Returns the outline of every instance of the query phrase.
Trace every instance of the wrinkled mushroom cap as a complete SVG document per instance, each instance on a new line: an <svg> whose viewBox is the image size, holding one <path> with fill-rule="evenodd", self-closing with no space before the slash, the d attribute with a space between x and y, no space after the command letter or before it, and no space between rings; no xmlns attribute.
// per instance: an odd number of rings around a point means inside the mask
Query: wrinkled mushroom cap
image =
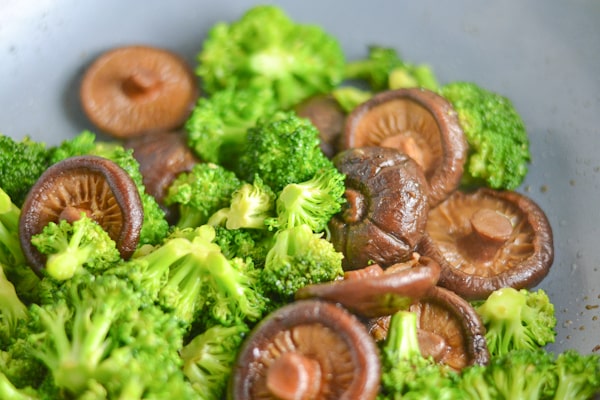
<svg viewBox="0 0 600 400"><path fill-rule="evenodd" d="M376 263L385 268L393 264L405 261L411 257L425 230L428 207L426 182L422 171L411 158L395 149L375 146L349 149L337 154L333 161L340 172L346 175L345 203L342 212L333 217L330 222L331 241L336 249L344 254L343 266L345 270L361 268L370 263Z"/></svg>
<svg viewBox="0 0 600 400"><path fill-rule="evenodd" d="M238 354L229 388L229 398L242 400L259 399L356 399L375 399L379 390L380 362L375 343L359 320L344 309L331 303L314 300L303 300L292 303L277 310L260 322L245 340ZM286 378L285 383L276 378Z"/></svg>
<svg viewBox="0 0 600 400"><path fill-rule="evenodd" d="M194 106L198 93L196 77L185 61L177 55L167 50L146 46L128 46L107 51L97 58L85 72L80 89L80 94L83 110L93 124L105 132L117 138L125 138L148 132L173 130L182 125Z"/></svg>
<svg viewBox="0 0 600 400"><path fill-rule="evenodd" d="M115 163L105 158L94 156L80 156L68 158L55 164L43 173L30 190L21 209L19 225L20 242L27 260L38 275L45 266L45 257L31 244L31 238L42 231L48 223L66 219L70 221L77 218L83 212L100 225L115 242L122 257L127 259L136 249L143 220L143 210L138 190L130 176Z"/></svg>
<svg viewBox="0 0 600 400"><path fill-rule="evenodd" d="M503 287L528 288L535 286L547 275L552 264L554 251L552 229L543 211L530 198L516 192L483 188L473 192L456 192L443 203L429 213L427 225L427 233L419 246L420 251L438 261L442 268L439 285L450 289L468 299L484 299L493 291Z"/></svg>
<svg viewBox="0 0 600 400"><path fill-rule="evenodd" d="M424 170L428 185L429 201L432 207L440 203L460 185L467 153L467 143L456 113L451 104L435 92L419 88L408 88L381 92L357 107L348 115L343 136L343 148L371 146L381 146L395 148L411 156Z"/></svg>

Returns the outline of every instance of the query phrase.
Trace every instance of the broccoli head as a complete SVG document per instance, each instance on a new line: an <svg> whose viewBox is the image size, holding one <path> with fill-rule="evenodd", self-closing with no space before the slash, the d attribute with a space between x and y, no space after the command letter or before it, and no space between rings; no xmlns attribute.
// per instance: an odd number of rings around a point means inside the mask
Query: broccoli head
<svg viewBox="0 0 600 400"><path fill-rule="evenodd" d="M584 355L574 350L568 350L558 355L555 361L554 373L556 377L556 386L554 390L554 399L559 400L579 400L590 399L596 394L600 393L600 356L595 354Z"/></svg>
<svg viewBox="0 0 600 400"><path fill-rule="evenodd" d="M115 243L104 229L92 219L82 213L81 218L70 223L66 220L61 220L57 222L51 222L38 234L32 236L31 242L41 253L47 255L45 271L48 275L57 280L69 279L84 268L96 273L100 273L114 263L118 262L121 258Z"/></svg>
<svg viewBox="0 0 600 400"><path fill-rule="evenodd" d="M241 154L245 140L247 129L255 125L257 119L273 114L277 108L277 104L274 99L272 90L267 87L236 89L231 85L224 89L217 91L208 98L204 97L200 98L191 115L185 124L188 145L204 161L231 167Z"/></svg>
<svg viewBox="0 0 600 400"><path fill-rule="evenodd" d="M251 8L239 19L231 23L217 23L209 32L202 49L198 56L199 65L195 71L201 77L206 93L211 94L226 87L233 78L238 88L259 87L271 87L281 108L288 108L315 94L328 92L343 79L345 60L343 51L337 39L324 31L321 27L296 23L287 16L281 8L271 5L262 5Z"/></svg>
<svg viewBox="0 0 600 400"><path fill-rule="evenodd" d="M259 121L255 127L249 129L244 152L240 158L236 171L244 179L251 182L257 174L276 194L288 184L303 182L309 180L320 170L334 168L332 162L325 156L320 147L319 131L308 119L300 118L293 112L279 112L270 117Z"/></svg>
<svg viewBox="0 0 600 400"><path fill-rule="evenodd" d="M212 214L229 205L232 195L242 184L235 174L222 166L211 163L198 163L190 171L181 173L170 185L164 200L167 205L177 205L179 212L179 217L176 223L179 228L197 227L207 223Z"/></svg>
<svg viewBox="0 0 600 400"><path fill-rule="evenodd" d="M315 232L321 232L325 230L331 217L340 211L345 200L344 196L345 188L344 181L346 177L333 167L317 173L314 177L307 181L299 183L292 183L285 186L278 196L276 204L277 217L266 221L270 226L280 229L286 229L306 224Z"/></svg>
<svg viewBox="0 0 600 400"><path fill-rule="evenodd" d="M261 271L261 281L265 291L283 299L291 299L297 290L306 285L331 281L343 275L342 262L343 255L335 250L331 242L323 238L321 234L314 233L308 225L297 225L277 232L274 239L274 244L267 254L264 267Z"/></svg>
<svg viewBox="0 0 600 400"><path fill-rule="evenodd" d="M487 90L473 83L467 82L454 82L441 87L441 94L452 104L458 115L459 122L465 135L469 148L462 181L463 186L473 186L484 185L496 189L515 189L522 183L528 171L528 164L530 160L529 141L524 122L509 99L496 93Z"/></svg>
<svg viewBox="0 0 600 400"><path fill-rule="evenodd" d="M481 317L486 329L486 339L491 356L502 356L513 350L520 349L535 350L555 341L555 334L556 318L554 312L554 307L546 293L541 289L530 291L526 289L517 290L513 288L507 287L495 291L481 304L477 306L476 310Z"/></svg>
<svg viewBox="0 0 600 400"><path fill-rule="evenodd" d="M0 262L0 342L1 348L4 348L5 344L9 343L17 330L17 326L21 321L25 321L28 317L28 313L27 308L17 295L14 285L6 277L2 264Z"/></svg>
<svg viewBox="0 0 600 400"><path fill-rule="evenodd" d="M215 243L220 247L222 252L228 259L237 258L245 259L250 258L256 268L263 268L266 256L272 245L273 241L273 232L266 230L246 229L242 228L238 229L228 229L222 226L215 226Z"/></svg>
<svg viewBox="0 0 600 400"><path fill-rule="evenodd" d="M20 265L25 263L25 258L19 240L19 220L21 212L20 208L16 206L8 194L0 187L0 263L10 266Z"/></svg>
<svg viewBox="0 0 600 400"><path fill-rule="evenodd" d="M34 141L27 137L19 141L17 141L8 136L0 134L0 172L0 186L18 207L22 205L29 190L42 174L50 165L50 158L48 149L44 143Z"/></svg>

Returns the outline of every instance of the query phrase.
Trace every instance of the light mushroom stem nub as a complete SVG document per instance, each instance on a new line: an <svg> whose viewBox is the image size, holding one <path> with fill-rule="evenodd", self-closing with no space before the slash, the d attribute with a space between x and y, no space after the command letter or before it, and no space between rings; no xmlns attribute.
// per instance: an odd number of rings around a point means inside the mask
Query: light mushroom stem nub
<svg viewBox="0 0 600 400"><path fill-rule="evenodd" d="M511 236L513 229L511 221L504 215L492 209L481 209L473 213L469 221L472 229L472 233L466 237L463 243L470 256L474 259L489 259L494 255Z"/></svg>
<svg viewBox="0 0 600 400"><path fill-rule="evenodd" d="M305 400L316 399L320 391L321 373L320 367L318 362L296 352L288 352L283 354L272 363L268 370L266 379L267 387L271 393L281 400Z"/></svg>
<svg viewBox="0 0 600 400"><path fill-rule="evenodd" d="M159 80L155 74L146 70L137 70L130 75L123 81L122 86L124 93L131 98L136 98L151 95L158 88Z"/></svg>
<svg viewBox="0 0 600 400"><path fill-rule="evenodd" d="M353 223L361 221L365 216L367 211L367 207L364 195L360 192L354 189L347 188L344 195L347 201L345 208L343 212L343 217L345 221L349 223Z"/></svg>
<svg viewBox="0 0 600 400"><path fill-rule="evenodd" d="M59 221L64 220L71 224L80 219L84 213L87 217L91 217L91 210L73 206L66 206L60 213L59 217Z"/></svg>

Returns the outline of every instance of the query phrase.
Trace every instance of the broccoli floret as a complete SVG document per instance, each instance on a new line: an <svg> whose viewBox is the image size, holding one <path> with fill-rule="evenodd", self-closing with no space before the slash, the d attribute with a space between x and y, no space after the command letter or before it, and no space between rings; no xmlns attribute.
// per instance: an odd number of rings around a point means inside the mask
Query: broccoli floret
<svg viewBox="0 0 600 400"><path fill-rule="evenodd" d="M462 392L458 386L456 374L446 366L436 364L431 358L426 358L421 355L417 334L417 314L407 311L398 311L391 317L386 338L381 347L381 357L382 367L380 399L462 399Z"/></svg>
<svg viewBox="0 0 600 400"><path fill-rule="evenodd" d="M352 86L342 86L334 89L331 93L334 98L340 106L345 113L349 113L360 104L366 101L372 97L373 93L367 90Z"/></svg>
<svg viewBox="0 0 600 400"><path fill-rule="evenodd" d="M568 350L556 356L554 372L557 379L557 384L554 393L554 399L559 400L579 400L590 399L596 394L600 393L600 356L594 354L584 355L572 350Z"/></svg>
<svg viewBox="0 0 600 400"><path fill-rule="evenodd" d="M12 337L10 342L7 346L3 346L0 352L0 372L6 376L15 387L20 388L24 388L29 387L34 388L38 388L45 378L48 371L46 367L37 359L33 355L33 347L31 341L31 331L29 327L29 312L27 316L27 321L23 320L18 326Z"/></svg>
<svg viewBox="0 0 600 400"><path fill-rule="evenodd" d="M285 299L291 299L297 290L309 284L331 281L343 275L342 264L343 255L335 250L332 243L323 238L321 234L314 233L308 225L300 225L279 231L275 235L274 244L267 254L264 267L261 271L261 280L266 292Z"/></svg>
<svg viewBox="0 0 600 400"><path fill-rule="evenodd" d="M179 217L176 223L179 228L197 227L207 223L210 216L222 208L229 206L232 195L243 184L234 173L217 164L209 163L200 163L193 166L191 171L181 173L170 185L164 200L167 205L177 205L179 212Z"/></svg>
<svg viewBox="0 0 600 400"><path fill-rule="evenodd" d="M216 325L197 335L181 349L180 353L183 360L183 372L192 385L199 397L198 398L207 400L224 398L225 389L233 367L239 347L249 330L248 325L241 324L228 327Z"/></svg>
<svg viewBox="0 0 600 400"><path fill-rule="evenodd" d="M15 333L19 322L28 319L28 313L26 305L21 301L17 294L14 286L7 278L4 272L3 266L0 262L0 344L4 349L4 344L8 343Z"/></svg>
<svg viewBox="0 0 600 400"><path fill-rule="evenodd" d="M42 398L36 391L36 390L30 387L24 388L18 388L9 380L7 376L0 372L0 398L4 399L17 400L41 400Z"/></svg>
<svg viewBox="0 0 600 400"><path fill-rule="evenodd" d="M45 143L33 141L27 136L19 142L7 136L0 134L0 172L0 186L8 195L17 206L21 207L29 190L42 174L50 166L49 153Z"/></svg>
<svg viewBox="0 0 600 400"><path fill-rule="evenodd" d="M258 121L255 127L249 129L247 136L247 141L244 152L240 158L238 166L236 170L241 177L247 181L252 181L257 174L276 194L288 184L303 182L309 180L320 170L334 168L332 162L325 156L320 147L319 131L308 119L300 118L293 112L278 112L270 118Z"/></svg>
<svg viewBox="0 0 600 400"><path fill-rule="evenodd" d="M287 108L296 104L314 94L328 92L343 79L345 60L339 41L318 26L299 24L290 19L280 7L269 5L262 5L250 9L239 19L231 23L222 22L213 26L208 35L198 56L199 65L195 71L201 78L206 93L211 94L228 86L232 79L236 79L236 86L240 88L257 87L271 87L281 108Z"/></svg>
<svg viewBox="0 0 600 400"><path fill-rule="evenodd" d="M208 98L204 97L200 98L190 117L185 124L185 129L187 133L187 140L190 147L202 160L222 165L231 168L240 155L246 138L247 129L253 126L259 118L270 115L276 111L277 105L271 89L267 87L236 89L231 85L226 88L215 93Z"/></svg>
<svg viewBox="0 0 600 400"><path fill-rule="evenodd" d="M436 91L439 87L437 80L433 73L430 66L424 64L414 65L403 60L395 49L379 46L369 46L368 58L347 62L345 70L345 78L363 80L367 82L372 90L376 92L388 89L394 89L412 87L420 87Z"/></svg>
<svg viewBox="0 0 600 400"><path fill-rule="evenodd" d="M10 196L0 187L0 263L11 266L25 264L25 258L20 245L19 236L19 225L20 211L19 207L15 205Z"/></svg>
<svg viewBox="0 0 600 400"><path fill-rule="evenodd" d="M512 103L508 98L487 90L473 83L467 82L453 82L442 87L441 94L450 101L457 113L460 124L464 132L469 148L462 181L463 186L476 186L485 185L495 189L515 189L522 183L528 171L528 165L530 161L529 141L524 122Z"/></svg>
<svg viewBox="0 0 600 400"><path fill-rule="evenodd" d="M229 207L220 210L209 219L208 223L213 226L224 225L228 229L238 229L242 228L257 229L266 229L265 221L274 215L276 195L270 188L263 183L260 177L256 177L252 184L248 183L244 183L233 193Z"/></svg>
<svg viewBox="0 0 600 400"><path fill-rule="evenodd" d="M333 167L317 173L314 177L307 181L299 183L292 183L285 186L278 196L276 204L277 217L266 220L271 228L285 229L307 224L315 232L321 232L325 230L331 217L340 211L345 200L344 196L345 188L344 181L346 177Z"/></svg>
<svg viewBox="0 0 600 400"><path fill-rule="evenodd" d="M526 289L518 290L508 287L494 291L483 303L476 307L476 310L481 317L486 329L486 339L491 356L502 356L515 349L524 349L533 350L555 341L555 334L556 318L554 312L554 307L546 293L541 289L530 291Z"/></svg>
<svg viewBox="0 0 600 400"><path fill-rule="evenodd" d="M88 130L84 130L77 135L70 139L62 141L60 145L49 148L50 158L50 163L54 164L67 158L89 154L94 151L97 144L95 134Z"/></svg>
<svg viewBox="0 0 600 400"><path fill-rule="evenodd" d="M256 269L263 268L267 254L273 243L273 233L267 230L245 229L230 229L220 226L216 226L215 231L216 235L215 239L215 243L220 247L222 252L228 259L237 258L245 259L250 258Z"/></svg>
<svg viewBox="0 0 600 400"><path fill-rule="evenodd" d="M115 243L101 226L83 213L81 218L71 223L66 220L61 220L56 223L51 222L38 234L32 236L31 242L41 253L47 256L45 267L45 272L54 279L61 280L69 279L84 268L96 273L100 273L114 263L118 262L121 258Z"/></svg>

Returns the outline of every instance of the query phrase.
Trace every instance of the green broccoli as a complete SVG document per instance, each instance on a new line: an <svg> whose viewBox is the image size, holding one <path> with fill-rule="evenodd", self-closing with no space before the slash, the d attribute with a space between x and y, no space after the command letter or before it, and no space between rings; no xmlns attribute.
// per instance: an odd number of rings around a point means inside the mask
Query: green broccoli
<svg viewBox="0 0 600 400"><path fill-rule="evenodd" d="M260 279L264 288L265 292L284 299L292 299L297 290L309 284L331 281L343 275L342 264L343 255L335 250L332 243L323 238L321 234L314 233L308 225L298 225L277 232L274 239L274 244L267 254L264 267L261 271Z"/></svg>
<svg viewBox="0 0 600 400"><path fill-rule="evenodd" d="M202 80L205 92L210 95L228 86L233 78L238 88L259 87L271 87L281 108L288 108L315 94L328 92L343 80L345 60L339 41L318 26L299 24L290 19L281 8L271 5L260 5L248 10L241 18L231 23L218 23L212 27L197 58L199 63L196 72Z"/></svg>
<svg viewBox="0 0 600 400"><path fill-rule="evenodd" d="M3 348L4 344L8 343L15 333L19 322L28 319L28 313L27 308L17 295L14 285L6 277L2 264L0 262L0 344Z"/></svg>
<svg viewBox="0 0 600 400"><path fill-rule="evenodd" d="M29 313L27 310L27 316L19 325L7 345L2 347L0 354L0 371L16 388L38 388L46 377L48 371L44 364L33 356L32 335L30 328Z"/></svg>
<svg viewBox="0 0 600 400"><path fill-rule="evenodd" d="M6 375L0 372L0 398L4 399L17 400L41 400L42 398L35 389L29 387L25 388L18 388L10 381Z"/></svg>
<svg viewBox="0 0 600 400"><path fill-rule="evenodd" d="M222 252L228 259L237 258L245 259L250 258L255 267L259 269L263 267L266 259L267 254L273 243L273 232L267 230L247 229L242 228L238 229L228 229L222 226L215 226L215 243L220 247Z"/></svg>
<svg viewBox="0 0 600 400"><path fill-rule="evenodd" d="M252 181L257 174L276 194L288 184L303 182L312 178L317 172L325 169L334 168L332 162L325 156L320 147L319 131L308 119L300 118L293 112L278 112L270 118L260 120L255 127L249 129L244 152L240 158L236 170L241 177L247 181Z"/></svg>
<svg viewBox="0 0 600 400"><path fill-rule="evenodd" d="M345 78L353 80L363 80L367 82L372 90L377 92L389 89L394 89L410 87L420 87L436 91L439 87L437 80L430 66L424 64L418 65L414 65L403 60L395 49L379 46L369 46L368 58L347 62L345 70Z"/></svg>
<svg viewBox="0 0 600 400"><path fill-rule="evenodd" d="M208 400L224 398L227 384L239 349L245 336L249 331L248 325L241 324L228 327L216 325L197 335L179 351L183 361L183 369L184 373L198 394L198 398Z"/></svg>
<svg viewBox="0 0 600 400"><path fill-rule="evenodd" d="M422 357L417 336L417 314L407 311L399 311L391 316L386 338L381 347L381 357L382 367L380 399L462 399L462 392L456 383L457 378L454 372L449 368L435 363L433 359Z"/></svg>
<svg viewBox="0 0 600 400"><path fill-rule="evenodd" d="M19 239L19 228L20 208L15 205L9 195L0 187L0 263L13 266L26 263L21 247Z"/></svg>
<svg viewBox="0 0 600 400"><path fill-rule="evenodd" d="M344 196L345 188L344 182L345 176L334 167L318 172L314 177L307 181L299 183L292 183L285 186L278 196L276 204L277 217L268 219L267 223L271 228L286 229L306 224L315 232L321 232L327 229L327 225L332 216L340 212L345 200Z"/></svg>
<svg viewBox="0 0 600 400"><path fill-rule="evenodd" d="M176 223L179 228L197 227L207 223L210 216L219 210L229 205L232 195L243 184L234 173L217 164L209 163L200 163L193 166L191 171L182 173L171 183L164 200L167 205L177 205L179 212L179 217Z"/></svg>
<svg viewBox="0 0 600 400"><path fill-rule="evenodd" d="M334 98L346 114L350 113L350 112L360 104L366 101L372 97L373 93L367 90L352 86L341 86L334 89L331 93Z"/></svg>
<svg viewBox="0 0 600 400"><path fill-rule="evenodd" d="M56 223L51 222L38 234L32 236L31 242L41 253L47 256L45 267L45 272L54 279L61 280L69 279L85 268L95 273L99 273L121 259L120 254L115 243L104 229L92 219L82 213L81 218L71 223L66 220L61 220Z"/></svg>
<svg viewBox="0 0 600 400"><path fill-rule="evenodd" d="M600 356L595 354L584 355L572 350L567 350L556 357L554 371L557 384L554 390L554 400L579 400L590 399L596 394L600 393Z"/></svg>
<svg viewBox="0 0 600 400"><path fill-rule="evenodd" d="M216 92L208 98L204 97L200 98L190 117L185 124L185 129L187 133L187 141L190 147L202 160L222 165L231 168L240 155L245 141L247 129L255 125L256 121L260 118L270 115L276 111L277 105L271 89L267 87L236 89L231 85L226 88Z"/></svg>
<svg viewBox="0 0 600 400"><path fill-rule="evenodd" d="M11 199L18 207L21 207L29 190L45 170L50 166L49 151L44 143L33 141L27 136L19 142L7 136L0 134L0 172L0 187Z"/></svg>
<svg viewBox="0 0 600 400"><path fill-rule="evenodd" d="M248 183L242 184L232 195L229 206L218 211L209 218L208 224L215 226L224 225L228 229L238 229L242 228L257 229L266 229L266 220L274 215L275 201L275 193L261 181L260 177L256 177L252 184Z"/></svg>
<svg viewBox="0 0 600 400"><path fill-rule="evenodd" d="M491 356L502 356L515 349L527 349L531 350L542 347L555 341L555 334L556 318L554 312L554 307L546 293L541 289L530 291L526 289L518 290L508 287L494 291L482 304L477 306L476 310L481 317L486 329L486 339Z"/></svg>
<svg viewBox="0 0 600 400"><path fill-rule="evenodd" d="M441 87L441 94L450 101L457 113L459 121L464 132L469 148L462 181L463 186L477 186L484 185L496 189L516 189L523 181L528 171L528 164L530 160L529 141L524 123L511 101L507 98L469 82L454 82Z"/></svg>

